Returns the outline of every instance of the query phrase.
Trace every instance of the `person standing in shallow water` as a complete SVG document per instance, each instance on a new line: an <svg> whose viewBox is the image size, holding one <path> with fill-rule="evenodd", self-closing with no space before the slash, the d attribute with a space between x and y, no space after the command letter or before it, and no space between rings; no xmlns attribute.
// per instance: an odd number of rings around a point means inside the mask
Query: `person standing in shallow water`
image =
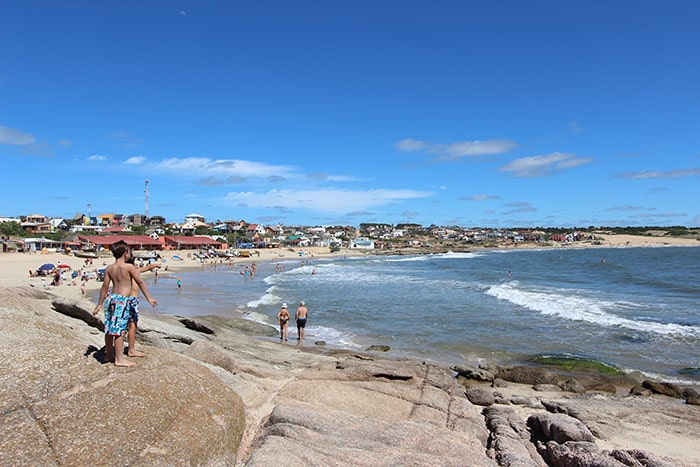
<svg viewBox="0 0 700 467"><path fill-rule="evenodd" d="M301 301L299 306L295 314L295 318L297 326L297 340L304 340L305 329L308 312L307 308L304 301Z"/></svg>
<svg viewBox="0 0 700 467"><path fill-rule="evenodd" d="M288 342L288 323L290 319L290 315L286 303L283 303L282 306L277 315L278 320L280 328L280 341L284 340Z"/></svg>

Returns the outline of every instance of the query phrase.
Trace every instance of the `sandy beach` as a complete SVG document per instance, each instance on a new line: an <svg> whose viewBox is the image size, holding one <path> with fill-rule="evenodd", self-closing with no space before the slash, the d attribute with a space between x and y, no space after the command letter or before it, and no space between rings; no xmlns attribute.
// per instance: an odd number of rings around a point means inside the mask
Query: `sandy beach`
<svg viewBox="0 0 700 467"><path fill-rule="evenodd" d="M105 267L114 261L109 251L102 251L98 259L94 259L91 266L85 266L85 259L62 253L0 253L0 284L7 286L15 286L26 285L49 289L54 293L69 297L81 297L80 281L65 280L59 287L50 286L51 278L41 277L30 277L29 270L33 271L46 263L57 264L65 264L69 266L68 274L72 271L93 271ZM379 254L387 252L379 250L351 250L345 249L332 254L327 247L309 247L301 249L265 249L251 250L253 256L235 258L229 261L238 264L246 264L270 262L277 260L298 260ZM693 239L666 237L597 234L600 244L589 242L580 242L544 247L549 248L561 247L570 248L641 247L700 246L700 241ZM188 258L188 251L171 250L160 252L165 261L158 274L173 275L180 271L201 268L203 263L197 258ZM439 252L446 251L439 248L427 249L412 249L405 249L406 254ZM86 284L86 292L89 297L91 292L100 288L101 283L90 279ZM543 248L535 243L518 244L518 248ZM512 244L505 244L501 248L513 248ZM400 254L403 250L394 250L390 254ZM470 248L477 251L478 245ZM176 256L184 259L175 261ZM303 256L298 255L300 251L304 252Z"/></svg>
<svg viewBox="0 0 700 467"><path fill-rule="evenodd" d="M97 259L93 259L91 265L86 266L85 259L64 253L0 253L0 283L4 286L18 286L25 285L45 289L58 295L75 298L82 296L80 279L74 280L64 280L60 286L51 286L51 276L31 277L30 272L47 263L56 265L63 264L70 266L63 275L68 278L73 270L80 274L84 271L91 273L114 262L114 259L109 251L102 251ZM328 258L367 254L364 250L346 250L332 254L327 247L311 247L302 249L268 249L252 250L253 256L228 259L205 260L207 264L213 261L222 261L245 265L291 259L302 261L308 259ZM171 250L159 252L164 260L159 275L175 275L180 271L202 269L202 261L196 258L188 258L188 251ZM101 287L102 283L90 278L86 283L86 295L90 296ZM304 255L300 256L298 251L303 251ZM172 259L177 256L183 260Z"/></svg>

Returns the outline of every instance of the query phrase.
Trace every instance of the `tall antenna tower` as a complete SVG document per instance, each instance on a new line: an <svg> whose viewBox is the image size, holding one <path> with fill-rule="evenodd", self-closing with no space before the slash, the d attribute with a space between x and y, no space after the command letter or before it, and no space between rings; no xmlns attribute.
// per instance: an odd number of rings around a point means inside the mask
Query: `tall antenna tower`
<svg viewBox="0 0 700 467"><path fill-rule="evenodd" d="M145 195L145 216L147 220L149 217L149 193L148 188L149 180L145 180L145 187L144 191Z"/></svg>
<svg viewBox="0 0 700 467"><path fill-rule="evenodd" d="M91 225L91 208L92 204L91 203L87 203L88 213L88 224L86 225Z"/></svg>

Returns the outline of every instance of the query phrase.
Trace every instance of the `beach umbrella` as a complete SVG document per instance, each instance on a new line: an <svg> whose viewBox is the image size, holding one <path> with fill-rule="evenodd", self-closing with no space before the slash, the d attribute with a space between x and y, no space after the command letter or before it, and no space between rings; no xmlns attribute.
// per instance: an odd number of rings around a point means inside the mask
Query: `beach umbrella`
<svg viewBox="0 0 700 467"><path fill-rule="evenodd" d="M71 269L71 266L68 265L64 263L60 264L57 267L61 269Z"/></svg>
<svg viewBox="0 0 700 467"><path fill-rule="evenodd" d="M50 263L46 263L39 267L38 270L43 271L49 271L54 269L55 267L54 265Z"/></svg>

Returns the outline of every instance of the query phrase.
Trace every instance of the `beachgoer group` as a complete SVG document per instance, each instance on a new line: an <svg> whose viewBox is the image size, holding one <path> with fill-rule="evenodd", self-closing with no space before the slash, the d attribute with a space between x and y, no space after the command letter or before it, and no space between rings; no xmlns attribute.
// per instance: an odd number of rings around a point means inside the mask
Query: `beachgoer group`
<svg viewBox="0 0 700 467"><path fill-rule="evenodd" d="M305 334L305 330L308 314L308 310L303 299L297 309L294 316L297 328L297 340L303 341ZM288 341L288 333L289 335L288 327L291 316L286 303L282 303L281 307L277 314L277 318L280 331L280 342L284 341Z"/></svg>

